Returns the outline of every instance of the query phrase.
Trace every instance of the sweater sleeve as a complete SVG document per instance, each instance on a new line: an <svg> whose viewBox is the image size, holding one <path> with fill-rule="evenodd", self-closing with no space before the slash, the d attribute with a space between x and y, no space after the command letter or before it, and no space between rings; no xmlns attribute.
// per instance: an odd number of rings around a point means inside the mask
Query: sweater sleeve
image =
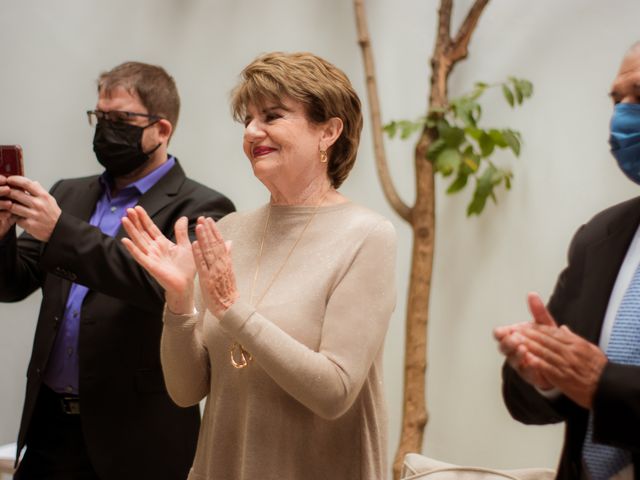
<svg viewBox="0 0 640 480"><path fill-rule="evenodd" d="M364 240L350 266L328 298L318 351L314 351L293 338L246 303L239 300L225 313L220 323L223 329L244 346L273 380L292 396L316 414L327 419L338 418L349 409L357 397L382 346L390 318L395 306L395 264L396 242L395 231L387 220L375 225Z"/></svg>
<svg viewBox="0 0 640 480"><path fill-rule="evenodd" d="M168 392L173 401L179 406L184 407L195 405L208 395L210 388L210 367L208 353L202 338L202 332L205 309L196 298L196 311L189 315L178 315L171 312L165 307L163 319L164 323L161 340L161 360L164 377ZM196 286L196 292L200 288Z"/></svg>

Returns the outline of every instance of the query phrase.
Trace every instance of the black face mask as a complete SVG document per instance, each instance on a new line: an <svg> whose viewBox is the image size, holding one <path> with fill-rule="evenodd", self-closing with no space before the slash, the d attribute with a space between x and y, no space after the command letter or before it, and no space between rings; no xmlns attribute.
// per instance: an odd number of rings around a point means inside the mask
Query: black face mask
<svg viewBox="0 0 640 480"><path fill-rule="evenodd" d="M96 126L93 144L94 151L99 162L112 177L119 177L128 174L140 167L147 161L152 153L160 147L161 143L148 152L144 152L142 146L143 131L154 123L144 127L123 123L118 123L107 121L99 121Z"/></svg>

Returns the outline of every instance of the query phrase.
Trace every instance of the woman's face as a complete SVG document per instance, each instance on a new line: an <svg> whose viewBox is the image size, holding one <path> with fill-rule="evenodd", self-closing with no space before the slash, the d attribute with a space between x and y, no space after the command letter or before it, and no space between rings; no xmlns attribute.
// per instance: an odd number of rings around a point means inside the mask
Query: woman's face
<svg viewBox="0 0 640 480"><path fill-rule="evenodd" d="M264 184L275 183L306 186L316 177L322 175L326 176L326 164L320 162L319 148L327 149L322 144L324 127L308 121L304 106L301 103L291 99L284 99L282 104L268 103L259 107L253 104L248 106L244 123L245 127L243 141L244 152L251 162L255 174Z"/></svg>

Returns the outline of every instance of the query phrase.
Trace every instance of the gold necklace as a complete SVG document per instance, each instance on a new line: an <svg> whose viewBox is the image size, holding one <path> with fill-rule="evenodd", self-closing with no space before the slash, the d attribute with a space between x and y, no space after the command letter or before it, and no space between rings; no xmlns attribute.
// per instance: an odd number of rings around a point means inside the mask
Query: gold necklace
<svg viewBox="0 0 640 480"><path fill-rule="evenodd" d="M254 304L254 294L257 281L259 274L264 245L272 210L272 205L270 202L268 212L262 236L259 250L256 260L256 266L250 296L250 304L257 307L264 298L286 265L310 224L315 217L321 205L331 189L331 187L322 197L314 209L298 237L290 249L279 269L275 272L267 286ZM239 342L233 342L229 349L231 365L238 370L247 367L252 358L251 354L243 348Z"/></svg>

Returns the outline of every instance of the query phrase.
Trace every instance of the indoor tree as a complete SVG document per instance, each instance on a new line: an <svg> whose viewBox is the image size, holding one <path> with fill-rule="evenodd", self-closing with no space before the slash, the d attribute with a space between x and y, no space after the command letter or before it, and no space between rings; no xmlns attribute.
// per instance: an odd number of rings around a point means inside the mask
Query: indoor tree
<svg viewBox="0 0 640 480"><path fill-rule="evenodd" d="M496 200L494 190L502 184L509 190L513 173L508 169L499 166L490 159L496 149L509 149L516 155L520 155L521 135L512 129L484 128L481 124L482 108L478 99L490 88L499 88L504 98L512 107L520 104L533 93L531 82L513 77L496 84L477 82L471 92L456 98L448 98L448 83L453 67L467 57L469 43L479 19L490 0L475 0L455 34L451 30L453 0L441 0L438 13L436 39L431 61L430 87L425 115L420 119L392 121L383 127L378 96L372 48L367 27L364 0L354 0L358 39L363 56L377 171L386 198L396 213L411 226L413 237L413 245L406 318L403 413L400 442L394 461L394 478L398 478L405 453L421 452L424 430L428 420L426 404L426 384L428 315L435 237L435 174L452 179L447 188L447 193L453 194L462 190L470 183L474 184L473 196L467 208L467 215L477 215L482 212L488 199ZM404 139L418 135L413 153L415 170L416 196L413 206L406 205L395 188L388 169L383 139L383 131L392 137L397 135Z"/></svg>

